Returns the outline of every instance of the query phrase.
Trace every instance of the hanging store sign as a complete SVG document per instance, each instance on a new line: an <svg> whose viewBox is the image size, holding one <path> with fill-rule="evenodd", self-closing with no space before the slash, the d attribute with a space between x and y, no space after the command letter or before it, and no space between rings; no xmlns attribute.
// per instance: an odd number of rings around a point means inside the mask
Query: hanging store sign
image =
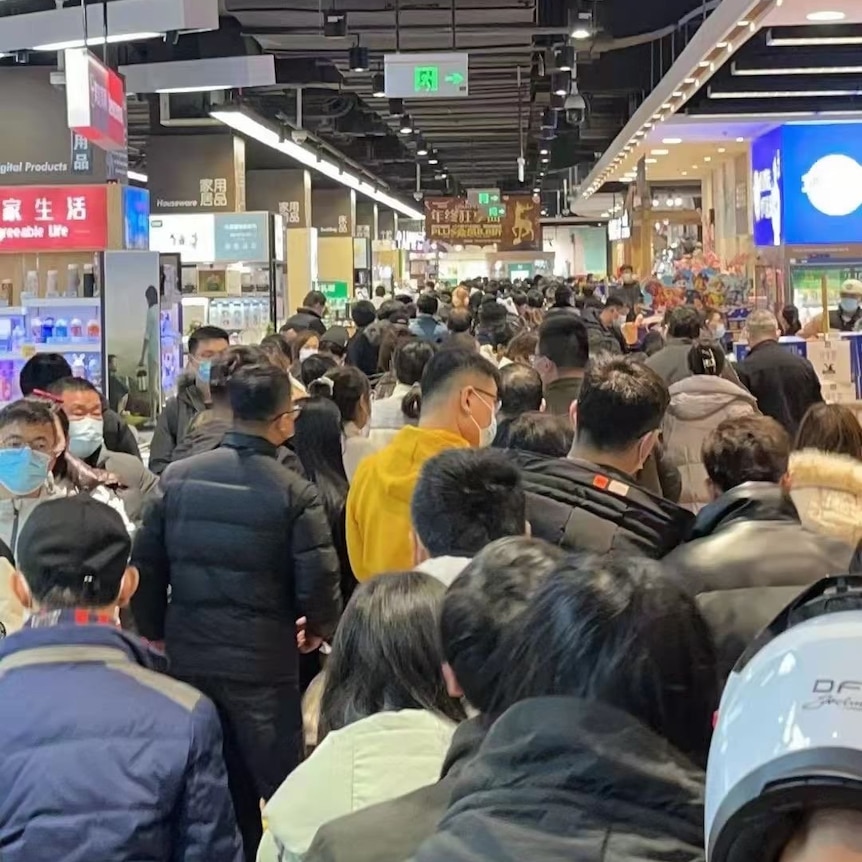
<svg viewBox="0 0 862 862"><path fill-rule="evenodd" d="M67 118L70 129L106 151L124 151L127 145L125 88L122 78L102 63L87 48L74 48L65 50Z"/></svg>
<svg viewBox="0 0 862 862"><path fill-rule="evenodd" d="M469 96L469 57L468 53L452 52L440 52L423 54L407 53L388 54L384 56L385 93L388 98L416 99L421 98L435 98L448 99Z"/></svg>
<svg viewBox="0 0 862 862"><path fill-rule="evenodd" d="M473 206L465 198L449 197L425 199L426 218L425 234L427 241L451 245L478 246L497 245L500 251L541 251L542 245L539 201L528 195L503 195L501 205L495 209L498 215L490 216L485 208Z"/></svg>
<svg viewBox="0 0 862 862"><path fill-rule="evenodd" d="M106 186L78 186L32 187L0 187L0 252L94 251L106 248L108 235L107 192Z"/></svg>

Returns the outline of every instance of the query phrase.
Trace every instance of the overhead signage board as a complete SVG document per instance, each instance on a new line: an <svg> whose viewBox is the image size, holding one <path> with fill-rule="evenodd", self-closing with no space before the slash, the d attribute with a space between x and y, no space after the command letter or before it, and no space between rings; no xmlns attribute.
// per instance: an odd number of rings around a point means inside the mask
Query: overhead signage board
<svg viewBox="0 0 862 862"><path fill-rule="evenodd" d="M57 186L37 187L0 187L0 252L92 251L104 249L107 244L107 186Z"/></svg>
<svg viewBox="0 0 862 862"><path fill-rule="evenodd" d="M862 123L843 123L839 124L787 125L782 128L782 161L784 204L783 225L784 241L788 244L817 244L858 243L862 237Z"/></svg>
<svg viewBox="0 0 862 862"><path fill-rule="evenodd" d="M784 182L781 147L782 141L782 129L778 128L753 141L751 150L752 178L753 233L755 245L759 247L779 246L782 241L782 216L784 204L783 193Z"/></svg>
<svg viewBox="0 0 862 862"><path fill-rule="evenodd" d="M441 243L449 247L456 245L467 246L497 245L499 251L542 251L542 236L540 220L540 205L538 199L528 195L502 195L502 216L492 218L481 208L474 206L465 198L451 197L425 198L426 220L425 232L428 242Z"/></svg>
<svg viewBox="0 0 862 862"><path fill-rule="evenodd" d="M469 96L469 54L460 52L439 52L422 54L407 53L385 54L384 59L385 93L388 98L417 99L449 99Z"/></svg>
<svg viewBox="0 0 862 862"><path fill-rule="evenodd" d="M214 218L215 244L215 261L238 261L261 262L269 260L269 213L216 214Z"/></svg>
<svg viewBox="0 0 862 862"><path fill-rule="evenodd" d="M172 214L150 216L150 249L166 254L173 253L181 255L182 264L211 263L215 258L215 243L214 214L200 213L198 214Z"/></svg>
<svg viewBox="0 0 862 862"><path fill-rule="evenodd" d="M121 151L127 148L125 87L121 77L102 63L87 48L74 48L65 50L66 97L67 101L67 120L70 129L106 151Z"/></svg>

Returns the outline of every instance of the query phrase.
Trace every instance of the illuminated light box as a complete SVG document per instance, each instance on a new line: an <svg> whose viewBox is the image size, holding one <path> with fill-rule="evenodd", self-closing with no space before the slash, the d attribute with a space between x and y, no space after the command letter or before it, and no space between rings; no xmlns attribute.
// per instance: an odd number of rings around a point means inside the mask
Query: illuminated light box
<svg viewBox="0 0 862 862"><path fill-rule="evenodd" d="M754 239L757 246L837 244L861 242L862 236L862 123L786 124L756 139L752 145L752 201L754 209Z"/></svg>

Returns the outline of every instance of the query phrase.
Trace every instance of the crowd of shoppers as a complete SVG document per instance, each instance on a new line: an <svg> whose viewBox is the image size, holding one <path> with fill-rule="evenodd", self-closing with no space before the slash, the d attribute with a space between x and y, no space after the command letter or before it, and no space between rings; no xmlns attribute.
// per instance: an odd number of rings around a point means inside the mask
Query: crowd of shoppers
<svg viewBox="0 0 862 862"><path fill-rule="evenodd" d="M862 617L862 428L849 408L824 404L812 365L779 345L779 322L770 311L754 311L747 320L748 356L732 369L723 314L693 303L668 313L662 332L637 333L649 300L628 267L617 290L602 299L593 283L519 286L485 282L353 303L354 331L329 323L325 295L312 291L278 333L257 346L234 345L223 330L204 326L189 337L189 363L178 395L162 410L146 469L132 431L88 382L74 377L61 355L37 354L21 372L23 398L0 411L0 853L3 862L170 862L492 862L580 860L750 862L854 862L862 837L855 656Z"/></svg>

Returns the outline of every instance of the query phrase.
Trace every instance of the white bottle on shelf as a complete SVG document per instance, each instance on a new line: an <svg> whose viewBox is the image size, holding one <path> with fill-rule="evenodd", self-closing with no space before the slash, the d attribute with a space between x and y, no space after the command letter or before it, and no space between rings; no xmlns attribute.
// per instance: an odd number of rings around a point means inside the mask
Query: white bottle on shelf
<svg viewBox="0 0 862 862"><path fill-rule="evenodd" d="M47 272L46 289L46 297L58 297L58 270L50 270Z"/></svg>
<svg viewBox="0 0 862 862"><path fill-rule="evenodd" d="M67 285L66 296L71 297L78 297L81 295L80 291L81 285L81 277L80 270L77 264L69 264L67 268Z"/></svg>

